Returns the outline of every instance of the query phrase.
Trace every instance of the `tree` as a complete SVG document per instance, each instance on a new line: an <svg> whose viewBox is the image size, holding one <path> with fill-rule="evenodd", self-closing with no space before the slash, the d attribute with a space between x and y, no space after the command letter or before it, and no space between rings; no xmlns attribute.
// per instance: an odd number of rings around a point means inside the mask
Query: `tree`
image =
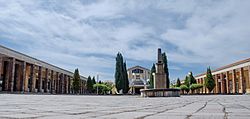
<svg viewBox="0 0 250 119"><path fill-rule="evenodd" d="M122 93L127 93L129 89L129 84L127 71L126 66L126 62L123 62L123 57L121 53L118 53L116 59L115 75L115 84L117 91L123 90L122 91L124 92Z"/></svg>
<svg viewBox="0 0 250 119"><path fill-rule="evenodd" d="M156 71L156 68L154 63L151 69L150 78L150 83L149 81L150 87L150 88L154 88L154 77L153 73L157 72Z"/></svg>
<svg viewBox="0 0 250 119"><path fill-rule="evenodd" d="M186 93L188 93L190 89L189 88L189 87L185 85L181 85L180 88L182 91L184 95L184 91L186 91Z"/></svg>
<svg viewBox="0 0 250 119"><path fill-rule="evenodd" d="M189 77L190 85L195 84L197 83L194 77L193 76L192 72L190 72Z"/></svg>
<svg viewBox="0 0 250 119"><path fill-rule="evenodd" d="M205 79L205 85L208 89L210 93L214 88L215 86L215 82L212 75L210 67L207 68L207 73Z"/></svg>
<svg viewBox="0 0 250 119"><path fill-rule="evenodd" d="M91 84L92 88L92 93L95 93L96 92L96 88L93 87L94 84L96 84L96 81L94 76L93 75L92 82L92 86Z"/></svg>
<svg viewBox="0 0 250 119"><path fill-rule="evenodd" d="M190 84L190 89L192 93L196 90L202 88L203 86L203 84L192 84L191 86Z"/></svg>
<svg viewBox="0 0 250 119"><path fill-rule="evenodd" d="M181 83L179 78L178 78L176 83L176 87L180 87Z"/></svg>
<svg viewBox="0 0 250 119"><path fill-rule="evenodd" d="M78 69L75 69L75 71L73 77L73 89L75 94L78 94L80 89L80 77Z"/></svg>
<svg viewBox="0 0 250 119"><path fill-rule="evenodd" d="M99 88L98 93L98 94L102 94L103 95L108 94L108 92L110 92L112 88L112 87L106 84L94 84L93 87L96 88L98 87Z"/></svg>
<svg viewBox="0 0 250 119"><path fill-rule="evenodd" d="M96 81L94 76L92 79L92 87L95 83L96 85Z"/></svg>
<svg viewBox="0 0 250 119"><path fill-rule="evenodd" d="M185 84L188 88L190 85L190 83L189 78L190 77L186 76L184 82L184 86Z"/></svg>
<svg viewBox="0 0 250 119"><path fill-rule="evenodd" d="M87 81L87 89L89 93L92 93L93 89L93 85L92 80L90 76L88 76Z"/></svg>
<svg viewBox="0 0 250 119"><path fill-rule="evenodd" d="M164 66L164 70L166 74L166 87L169 88L170 79L169 78L168 64L166 53L164 52L162 55Z"/></svg>
<svg viewBox="0 0 250 119"><path fill-rule="evenodd" d="M127 71L126 64L126 62L124 62L123 65L123 73L124 77L123 75L124 79L124 88L123 93L127 93L129 90L129 84Z"/></svg>
<svg viewBox="0 0 250 119"><path fill-rule="evenodd" d="M123 80L122 73L122 67L123 63L122 56L120 53L118 53L116 58L116 62L115 75L115 85L118 92L122 89L122 78Z"/></svg>

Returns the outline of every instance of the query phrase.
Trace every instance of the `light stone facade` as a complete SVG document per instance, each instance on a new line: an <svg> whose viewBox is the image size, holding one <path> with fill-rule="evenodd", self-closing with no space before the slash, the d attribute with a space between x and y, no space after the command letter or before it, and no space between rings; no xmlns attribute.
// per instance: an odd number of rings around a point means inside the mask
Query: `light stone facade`
<svg viewBox="0 0 250 119"><path fill-rule="evenodd" d="M62 94L68 94L73 93L72 87L73 73L71 72L58 67L39 60L18 52L5 47L0 45L0 91L11 92L19 92L24 93L28 92L37 93L37 92L41 93ZM82 76L81 75L80 85L81 83L81 88L80 92L82 95L85 91L86 87L86 78Z"/></svg>
<svg viewBox="0 0 250 119"><path fill-rule="evenodd" d="M150 70L146 68L139 66L135 66L130 68L127 70L128 75L129 83L130 88L134 88L132 90L136 91L134 92L138 94L140 93L140 89L143 89L145 85L144 84L145 81L146 83L148 79L149 81L150 75ZM147 86L148 86L148 82L146 85Z"/></svg>
<svg viewBox="0 0 250 119"><path fill-rule="evenodd" d="M221 94L239 94L250 93L250 58L244 60L236 62L232 64L227 65L212 71L212 74L216 85L212 93ZM203 74L202 74L195 76L196 81L200 84L204 84L206 75L204 72ZM197 92L199 93L208 93L208 89L207 89L204 87Z"/></svg>

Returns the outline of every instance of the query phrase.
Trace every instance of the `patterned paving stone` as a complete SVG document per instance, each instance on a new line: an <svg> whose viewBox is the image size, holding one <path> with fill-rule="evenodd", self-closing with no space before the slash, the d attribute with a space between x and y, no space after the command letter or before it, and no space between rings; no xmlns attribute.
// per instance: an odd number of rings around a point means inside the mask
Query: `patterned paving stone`
<svg viewBox="0 0 250 119"><path fill-rule="evenodd" d="M86 119L96 118L103 119L129 119L133 118L142 119L208 119L248 119L250 116L250 95L202 95L186 96L166 98L142 98L138 96L88 96L66 95L28 95L6 94L0 94L0 118L12 119L21 118L26 119L26 118L49 119Z"/></svg>

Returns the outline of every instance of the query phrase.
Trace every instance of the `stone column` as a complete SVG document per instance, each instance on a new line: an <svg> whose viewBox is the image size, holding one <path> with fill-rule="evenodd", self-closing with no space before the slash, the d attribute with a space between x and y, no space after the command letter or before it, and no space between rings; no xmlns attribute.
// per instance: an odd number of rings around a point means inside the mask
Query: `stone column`
<svg viewBox="0 0 250 119"><path fill-rule="evenodd" d="M201 78L203 86L203 90L202 88L204 94L206 94L206 91L205 80L204 78Z"/></svg>
<svg viewBox="0 0 250 119"><path fill-rule="evenodd" d="M57 73L56 71L56 86L57 84L56 88L57 86L56 91L57 95L58 94L60 90L60 83L59 85L60 81L59 82L60 78L58 71Z"/></svg>
<svg viewBox="0 0 250 119"><path fill-rule="evenodd" d="M14 91L22 91L21 90L21 85L22 87L21 83L21 79L20 76L21 78L20 74L21 76L20 64L19 64L15 66L15 71L14 78L16 79L13 79L17 81L13 81L17 83L15 84L14 82L15 87ZM15 90L15 89L16 89L17 90Z"/></svg>
<svg viewBox="0 0 250 119"><path fill-rule="evenodd" d="M243 93L244 88L243 90L244 86L243 88L244 76L244 71L243 67L241 68L240 69L240 73L238 74L240 74L239 78L238 82L239 80L239 89L240 87L239 92L239 93Z"/></svg>
<svg viewBox="0 0 250 119"><path fill-rule="evenodd" d="M22 65L22 78L21 76L22 80L22 87L21 91L24 92L26 92L27 89L26 84L26 62L24 61Z"/></svg>
<svg viewBox="0 0 250 119"><path fill-rule="evenodd" d="M42 68L43 67L39 66L38 73L38 85L39 83L38 88L38 92L42 92Z"/></svg>
<svg viewBox="0 0 250 119"><path fill-rule="evenodd" d="M36 67L37 66L33 65L31 67L31 73L32 71L31 75L32 79L31 77L32 83L31 93L32 92L36 92Z"/></svg>
<svg viewBox="0 0 250 119"><path fill-rule="evenodd" d="M56 76L57 72L55 72L53 73L54 85L54 94L58 93L57 92L57 74Z"/></svg>
<svg viewBox="0 0 250 119"><path fill-rule="evenodd" d="M236 93L236 72L234 68L232 71L232 81L233 89L232 93Z"/></svg>
<svg viewBox="0 0 250 119"><path fill-rule="evenodd" d="M10 79L10 74L9 70L10 66L9 67L10 63L8 62L3 64L8 66L6 66L2 67L6 69L2 69L6 71L2 73L5 73L3 79L4 77L4 81L5 79L3 86L4 84L4 91L9 91L9 79L10 81L9 77ZM5 62L4 60L3 62Z"/></svg>
<svg viewBox="0 0 250 119"><path fill-rule="evenodd" d="M49 72L48 74L48 69L46 67L45 74L45 78L44 91L45 92L47 93L48 91L48 78Z"/></svg>
<svg viewBox="0 0 250 119"><path fill-rule="evenodd" d="M68 91L71 95L71 83L70 76L68 76Z"/></svg>
<svg viewBox="0 0 250 119"><path fill-rule="evenodd" d="M202 79L198 79L200 80L200 84L203 84ZM203 89L202 87L200 93L203 93Z"/></svg>
<svg viewBox="0 0 250 119"><path fill-rule="evenodd" d="M228 95L230 93L229 80L229 71L227 71L226 74L226 88Z"/></svg>
<svg viewBox="0 0 250 119"><path fill-rule="evenodd" d="M29 92L30 91L29 86L29 79L30 73L30 69L26 62L25 63L23 67L27 67L22 71L25 72L25 77L24 78L25 81L24 84L25 82L24 86L25 84L24 90L25 92Z"/></svg>
<svg viewBox="0 0 250 119"><path fill-rule="evenodd" d="M221 85L221 93L224 94L225 92L225 84L224 86L225 82L225 81L223 73L220 73Z"/></svg>
<svg viewBox="0 0 250 119"><path fill-rule="evenodd" d="M63 94L64 92L64 76L61 72L60 77L60 90L61 88L60 93Z"/></svg>
<svg viewBox="0 0 250 119"><path fill-rule="evenodd" d="M11 66L10 64L10 68L11 76L10 74L11 79L10 77L10 83L9 81L10 85L10 90L9 88L10 92L13 92L14 86L14 80L15 76L14 78L15 72L15 58L11 58L13 59L10 61Z"/></svg>
<svg viewBox="0 0 250 119"><path fill-rule="evenodd" d="M215 83L215 87L214 90L215 88L214 93L219 93L218 88L219 88L218 83L218 78L216 73L214 76Z"/></svg>
<svg viewBox="0 0 250 119"><path fill-rule="evenodd" d="M50 83L51 81L51 92L53 95L55 91L54 88L55 90L54 85L54 79L53 74L54 76L54 72L55 71L51 70Z"/></svg>
<svg viewBox="0 0 250 119"><path fill-rule="evenodd" d="M48 89L47 93L51 93L52 87L51 73L51 70L48 70Z"/></svg>
<svg viewBox="0 0 250 119"><path fill-rule="evenodd" d="M65 75L65 93L68 94L68 77L69 76Z"/></svg>
<svg viewBox="0 0 250 119"><path fill-rule="evenodd" d="M246 78L246 93L249 94L250 94L250 66L248 66L248 78Z"/></svg>

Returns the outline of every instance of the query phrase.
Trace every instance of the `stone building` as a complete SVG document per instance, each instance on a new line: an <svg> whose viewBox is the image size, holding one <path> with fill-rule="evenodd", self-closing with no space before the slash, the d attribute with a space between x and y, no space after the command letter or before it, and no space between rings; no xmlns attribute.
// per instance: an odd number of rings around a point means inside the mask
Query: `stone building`
<svg viewBox="0 0 250 119"><path fill-rule="evenodd" d="M243 60L230 64L214 70L212 72L213 77L216 85L212 93L225 94L250 93L250 58ZM204 80L206 76L206 73L205 73L195 76L196 81L200 84L204 84L205 82ZM202 93L208 93L208 91L204 86L203 89L201 89L197 92Z"/></svg>
<svg viewBox="0 0 250 119"><path fill-rule="evenodd" d="M140 94L140 89L142 89L146 86L147 87L148 85L147 80L149 80L150 76L150 70L146 68L139 66L136 66L132 67L127 70L129 82L129 86L132 92L132 93L139 94Z"/></svg>
<svg viewBox="0 0 250 119"><path fill-rule="evenodd" d="M0 45L0 92L4 91L5 92L11 92L24 93L28 92L37 93L41 93L62 94L68 94L73 93L72 87L73 73L64 69L58 67L37 59L18 52ZM81 75L80 86L80 92L82 95L85 91L86 87L86 78L82 76Z"/></svg>

